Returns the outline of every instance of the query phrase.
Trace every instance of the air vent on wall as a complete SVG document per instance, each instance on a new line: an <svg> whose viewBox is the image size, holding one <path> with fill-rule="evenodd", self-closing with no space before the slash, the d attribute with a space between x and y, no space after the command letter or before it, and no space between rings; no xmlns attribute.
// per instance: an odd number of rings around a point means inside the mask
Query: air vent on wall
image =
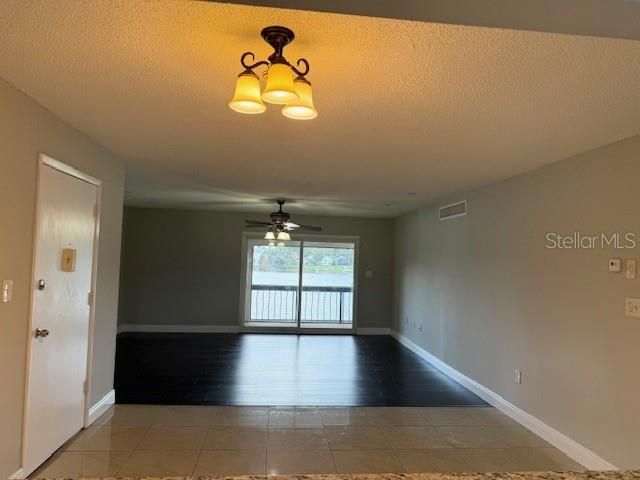
<svg viewBox="0 0 640 480"><path fill-rule="evenodd" d="M466 215L467 213L467 205L466 200L440 207L439 212L439 216L440 220L444 220Z"/></svg>

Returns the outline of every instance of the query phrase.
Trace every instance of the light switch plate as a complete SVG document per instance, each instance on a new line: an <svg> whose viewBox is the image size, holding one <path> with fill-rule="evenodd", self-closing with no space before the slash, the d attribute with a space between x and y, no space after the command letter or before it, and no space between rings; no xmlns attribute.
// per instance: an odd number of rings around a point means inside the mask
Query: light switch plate
<svg viewBox="0 0 640 480"><path fill-rule="evenodd" d="M365 278L372 278L374 276L374 272L371 270L366 270L365 273Z"/></svg>
<svg viewBox="0 0 640 480"><path fill-rule="evenodd" d="M625 274L627 279L632 280L636 279L637 273L637 262L638 261L630 259L626 261L625 270Z"/></svg>
<svg viewBox="0 0 640 480"><path fill-rule="evenodd" d="M626 316L632 317L636 317L640 318L640 299L634 298L627 298L625 301L625 312Z"/></svg>
<svg viewBox="0 0 640 480"><path fill-rule="evenodd" d="M614 273L618 273L622 272L622 259L618 258L613 258L609 260L609 272Z"/></svg>
<svg viewBox="0 0 640 480"><path fill-rule="evenodd" d="M522 374L521 370L517 369L515 369L514 372L514 382L517 384L522 384Z"/></svg>
<svg viewBox="0 0 640 480"><path fill-rule="evenodd" d="M1 303L7 303L12 301L13 285L13 280L3 280L2 285L2 290L0 300Z"/></svg>

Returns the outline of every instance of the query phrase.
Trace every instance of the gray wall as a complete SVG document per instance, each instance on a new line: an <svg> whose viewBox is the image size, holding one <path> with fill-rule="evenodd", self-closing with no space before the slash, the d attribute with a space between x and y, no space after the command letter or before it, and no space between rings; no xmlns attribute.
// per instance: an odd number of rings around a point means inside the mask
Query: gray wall
<svg viewBox="0 0 640 480"><path fill-rule="evenodd" d="M126 207L124 221L119 324L188 325L221 325L235 326L239 325L239 302L241 279L241 240L245 218L262 218L266 215L220 212L140 208ZM334 217L308 217L295 215L296 222L323 226L323 235L360 235L358 327L390 327L392 313L392 282L393 220ZM364 278L364 270L374 270L373 278Z"/></svg>
<svg viewBox="0 0 640 480"><path fill-rule="evenodd" d="M621 468L640 467L640 387L638 371L640 364L640 320L624 316L624 297L640 297L640 279L626 280L622 274L608 274L609 257L640 258L640 249L621 251L610 248L589 250L554 250L545 248L547 232L565 233L636 232L640 241L640 137L635 137L503 182L454 196L442 202L468 199L468 216L439 222L436 208L427 208L396 220L395 328L435 356ZM523 384L514 384L514 371L517 367L523 371Z"/></svg>
<svg viewBox="0 0 640 480"><path fill-rule="evenodd" d="M614 0L539 0L532 2L505 0L406 0L399 2L360 0L223 0L233 3L302 10L327 12L450 24L571 34L619 38L640 39L640 33L637 27L638 8L637 2Z"/></svg>
<svg viewBox="0 0 640 480"><path fill-rule="evenodd" d="M96 298L95 333L91 401L92 405L113 388L113 382L120 246L124 182L124 166L121 160L47 111L35 102L0 78L0 198L0 279L14 279L14 297L12 302L0 305L0 478L7 478L20 468L20 453L28 331L29 300L31 281L37 163L41 152L103 180L101 230L98 260L98 274Z"/></svg>

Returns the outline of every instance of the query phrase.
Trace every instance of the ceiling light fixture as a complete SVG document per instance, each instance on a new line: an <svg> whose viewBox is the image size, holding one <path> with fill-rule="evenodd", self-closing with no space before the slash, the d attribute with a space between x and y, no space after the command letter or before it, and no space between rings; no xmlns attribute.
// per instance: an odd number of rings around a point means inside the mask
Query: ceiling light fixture
<svg viewBox="0 0 640 480"><path fill-rule="evenodd" d="M299 120L308 120L314 118L318 115L313 103L311 83L305 78L310 69L309 62L303 58L298 59L296 64L301 70L290 64L283 55L283 50L295 37L294 32L286 27L278 26L271 26L263 29L261 33L262 37L274 50L267 60L259 61L252 64L246 63L247 58L255 59L255 55L251 52L246 52L242 54L240 61L245 70L240 73L237 79L234 97L229 104L230 108L237 112L247 114L259 114L266 110L265 102L279 105L283 105L282 114L288 118ZM266 81L262 92L260 80L254 69L262 66L268 67L264 76Z"/></svg>
<svg viewBox="0 0 640 480"><path fill-rule="evenodd" d="M278 211L270 213L269 221L251 220L245 220L245 228L256 228L263 229L266 227L266 232L264 238L267 242L269 246L281 246L292 239L291 234L292 231L310 231L317 232L322 231L321 227L310 225L298 224L291 221L291 215L283 210L283 206L285 203L285 199L277 199L278 207Z"/></svg>
<svg viewBox="0 0 640 480"><path fill-rule="evenodd" d="M264 237L265 240L271 241L275 240L286 241L290 241L291 237L289 232L285 230L278 230L275 234L272 229L269 229L266 233Z"/></svg>

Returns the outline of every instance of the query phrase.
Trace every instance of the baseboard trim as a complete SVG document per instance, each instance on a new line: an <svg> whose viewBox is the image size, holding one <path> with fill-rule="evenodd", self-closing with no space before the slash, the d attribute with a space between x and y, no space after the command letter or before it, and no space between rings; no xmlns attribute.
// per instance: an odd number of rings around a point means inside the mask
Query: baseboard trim
<svg viewBox="0 0 640 480"><path fill-rule="evenodd" d="M115 404L115 390L112 389L101 399L89 409L87 421L87 426L92 424L101 416L113 405Z"/></svg>
<svg viewBox="0 0 640 480"><path fill-rule="evenodd" d="M27 475L23 468L21 468L9 477L9 480L22 480L26 478L28 476Z"/></svg>
<svg viewBox="0 0 640 480"><path fill-rule="evenodd" d="M388 328L357 328L356 330L356 334L359 335L389 335L390 333L390 329Z"/></svg>
<svg viewBox="0 0 640 480"><path fill-rule="evenodd" d="M240 327L234 326L195 325L171 325L149 324L120 324L117 329L117 333L131 332L154 333L237 333L241 331ZM356 328L356 334L361 335L390 335L390 328ZM312 329L307 333L313 333Z"/></svg>
<svg viewBox="0 0 640 480"><path fill-rule="evenodd" d="M240 330L238 326L195 325L172 325L150 324L120 324L117 329L117 333L132 332L157 333L236 333Z"/></svg>
<svg viewBox="0 0 640 480"><path fill-rule="evenodd" d="M599 456L595 453L516 406L506 400L499 395L453 368L395 330L391 330L390 335L395 338L402 344L427 361L446 375L460 383L487 402L545 440L588 469L597 471L610 470L619 470L615 466Z"/></svg>

